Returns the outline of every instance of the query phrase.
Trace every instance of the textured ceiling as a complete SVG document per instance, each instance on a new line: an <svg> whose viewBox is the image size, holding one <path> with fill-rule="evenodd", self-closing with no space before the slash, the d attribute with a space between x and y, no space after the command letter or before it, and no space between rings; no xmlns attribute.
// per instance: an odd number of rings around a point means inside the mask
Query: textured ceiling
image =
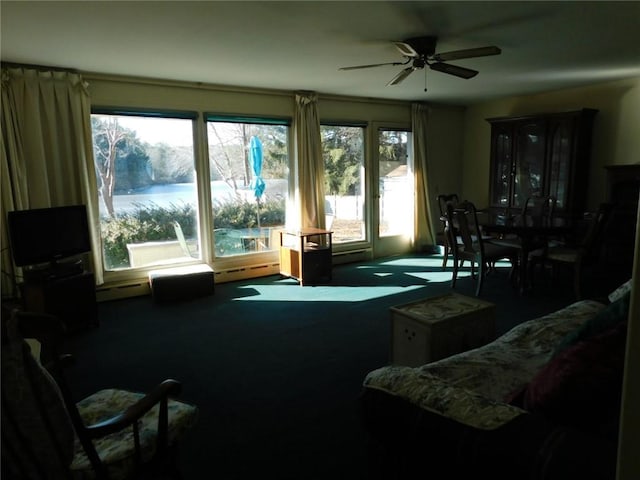
<svg viewBox="0 0 640 480"><path fill-rule="evenodd" d="M311 1L285 2L262 1L140 2L127 1L41 2L1 1L1 56L3 61L74 68L83 71L250 87L292 90L313 90L321 93L457 104L467 104L499 97L548 91L640 75L640 2L536 2L487 2ZM438 35L438 52L492 45L501 47L502 55L449 62L481 71L477 77L466 80L430 70L416 71L399 86L385 86L403 66L390 66L354 71L338 71L338 67L404 60L390 41L425 35Z"/></svg>

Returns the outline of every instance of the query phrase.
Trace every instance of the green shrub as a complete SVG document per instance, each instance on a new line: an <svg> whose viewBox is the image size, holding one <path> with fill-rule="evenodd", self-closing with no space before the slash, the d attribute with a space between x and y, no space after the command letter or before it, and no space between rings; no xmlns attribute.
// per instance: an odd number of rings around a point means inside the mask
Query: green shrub
<svg viewBox="0 0 640 480"><path fill-rule="evenodd" d="M127 244L155 241L175 241L176 236L172 221L178 221L186 238L193 238L197 236L197 213L194 205L190 204L171 205L164 208L153 203L136 205L133 211L120 215L115 218L102 218L101 223L102 239L107 270L130 267L127 248ZM215 207L215 229L254 228L258 226L257 217L257 204L245 201L219 203ZM285 200L270 200L260 204L260 225L264 227L284 225L285 215ZM223 238L224 234L220 232L220 242L216 242L216 253L220 255L233 250L236 246L230 244L231 240Z"/></svg>
<svg viewBox="0 0 640 480"><path fill-rule="evenodd" d="M233 202L217 202L214 206L214 225L216 229L223 228L254 228L258 226L258 222L257 213L259 208L260 218L260 227L267 227L284 225L285 217L285 200L273 199L262 203L258 206L256 203L247 201L246 200Z"/></svg>

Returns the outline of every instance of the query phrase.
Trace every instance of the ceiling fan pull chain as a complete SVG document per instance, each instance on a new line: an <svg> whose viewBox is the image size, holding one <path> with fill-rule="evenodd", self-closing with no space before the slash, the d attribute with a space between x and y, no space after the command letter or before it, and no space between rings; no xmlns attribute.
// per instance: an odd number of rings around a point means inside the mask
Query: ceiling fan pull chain
<svg viewBox="0 0 640 480"><path fill-rule="evenodd" d="M424 69L424 92L427 92L427 69Z"/></svg>

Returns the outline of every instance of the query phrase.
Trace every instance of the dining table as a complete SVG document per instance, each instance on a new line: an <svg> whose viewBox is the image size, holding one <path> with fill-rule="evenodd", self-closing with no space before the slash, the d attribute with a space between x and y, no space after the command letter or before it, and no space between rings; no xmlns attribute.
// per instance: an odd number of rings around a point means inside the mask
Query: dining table
<svg viewBox="0 0 640 480"><path fill-rule="evenodd" d="M490 241L500 244L502 240L509 237L513 237L517 238L517 244L519 251L519 259L517 273L518 288L521 294L525 292L530 286L527 275L529 254L535 250L546 247L549 238L557 238L564 239L570 236L574 233L574 227L567 225L533 225L502 223L498 223L492 220L488 220L480 223L483 232L494 237Z"/></svg>

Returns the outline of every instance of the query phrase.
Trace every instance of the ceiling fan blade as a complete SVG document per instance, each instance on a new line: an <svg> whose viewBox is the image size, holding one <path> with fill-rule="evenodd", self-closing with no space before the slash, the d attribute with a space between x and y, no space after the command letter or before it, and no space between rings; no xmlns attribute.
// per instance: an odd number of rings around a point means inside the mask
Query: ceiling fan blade
<svg viewBox="0 0 640 480"><path fill-rule="evenodd" d="M383 63L373 64L363 65L344 67L339 68L339 70L344 71L360 69L372 68L381 66L390 65L403 65L407 63L408 62L389 62L387 63Z"/></svg>
<svg viewBox="0 0 640 480"><path fill-rule="evenodd" d="M441 62L469 58L486 56L497 55L501 53L501 48L494 46L486 46L488 47L483 47L438 53L431 57L434 61Z"/></svg>
<svg viewBox="0 0 640 480"><path fill-rule="evenodd" d="M430 69L453 75L465 79L469 79L475 76L479 73L478 71L449 64L438 62L440 63L434 63L429 65Z"/></svg>
<svg viewBox="0 0 640 480"><path fill-rule="evenodd" d="M420 56L416 50L410 45L407 43L398 41L394 41L396 42L393 42L396 47L401 54L406 57L416 58Z"/></svg>
<svg viewBox="0 0 640 480"><path fill-rule="evenodd" d="M386 86L391 86L399 84L415 70L414 67L409 67L405 69L404 69L397 74L392 80L388 82Z"/></svg>

